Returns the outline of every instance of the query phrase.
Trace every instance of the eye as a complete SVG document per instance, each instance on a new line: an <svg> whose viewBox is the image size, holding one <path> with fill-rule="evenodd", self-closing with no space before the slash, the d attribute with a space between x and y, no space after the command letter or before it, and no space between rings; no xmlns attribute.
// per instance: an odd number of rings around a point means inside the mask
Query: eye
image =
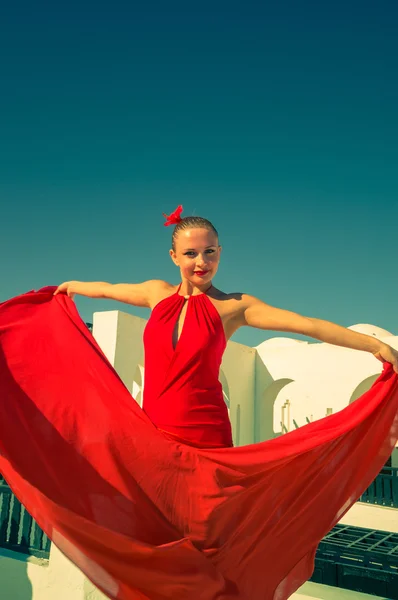
<svg viewBox="0 0 398 600"><path fill-rule="evenodd" d="M208 249L206 252L211 254L215 252L215 250L213 249Z"/></svg>
<svg viewBox="0 0 398 600"><path fill-rule="evenodd" d="M185 253L184 254L184 255L189 256L195 255L194 254L194 252L193 251L189 251Z"/></svg>

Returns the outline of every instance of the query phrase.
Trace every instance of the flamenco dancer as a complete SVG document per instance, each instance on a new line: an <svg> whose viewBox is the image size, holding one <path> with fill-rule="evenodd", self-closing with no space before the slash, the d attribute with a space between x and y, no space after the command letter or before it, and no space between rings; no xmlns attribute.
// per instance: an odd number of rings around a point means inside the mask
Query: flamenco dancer
<svg viewBox="0 0 398 600"><path fill-rule="evenodd" d="M198 217L181 217L181 205L164 223L173 226L171 258L180 271L181 283L177 286L158 279L139 284L87 283L72 281L24 294L0 304L0 470L21 502L56 545L112 600L285 600L311 576L317 545L364 491L386 462L398 439L398 351L376 339L328 322L272 307L247 294L227 294L213 286L221 251L217 231L208 220ZM299 333L330 343L371 353L383 363L383 371L371 389L344 410L272 440L242 447L233 447L230 423L218 376L226 342L240 326ZM72 298L75 294L97 298L107 298L153 309L144 333L145 373L143 410L133 399L79 317Z"/></svg>

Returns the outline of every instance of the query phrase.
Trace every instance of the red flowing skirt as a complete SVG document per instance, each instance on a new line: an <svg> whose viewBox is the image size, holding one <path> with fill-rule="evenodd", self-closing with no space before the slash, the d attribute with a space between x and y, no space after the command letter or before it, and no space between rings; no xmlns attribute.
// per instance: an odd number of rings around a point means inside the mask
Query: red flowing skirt
<svg viewBox="0 0 398 600"><path fill-rule="evenodd" d="M131 397L80 318L73 302L64 295L53 296L51 287L15 298L0 305L0 470L19 499L50 538L109 598L121 600L282 600L288 598L312 573L316 548L323 536L335 525L376 476L392 452L398 437L398 377L388 363L370 390L344 410L278 438L245 447L214 449L194 448L158 431Z"/></svg>

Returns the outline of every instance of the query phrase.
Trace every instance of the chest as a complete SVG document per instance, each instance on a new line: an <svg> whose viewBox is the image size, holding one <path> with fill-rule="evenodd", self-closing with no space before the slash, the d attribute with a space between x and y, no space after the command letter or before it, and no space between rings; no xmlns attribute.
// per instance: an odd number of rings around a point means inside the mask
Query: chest
<svg viewBox="0 0 398 600"><path fill-rule="evenodd" d="M181 297L174 296L159 303L153 310L144 332L145 354L153 352L170 357L175 354L183 355L187 357L199 353L201 357L215 349L224 350L226 342L222 320L216 309L209 299L204 296L190 297L189 301Z"/></svg>
<svg viewBox="0 0 398 600"><path fill-rule="evenodd" d="M184 304L181 309L177 316L172 332L172 341L173 349L175 349L180 338L183 330L186 318L189 300L185 300Z"/></svg>

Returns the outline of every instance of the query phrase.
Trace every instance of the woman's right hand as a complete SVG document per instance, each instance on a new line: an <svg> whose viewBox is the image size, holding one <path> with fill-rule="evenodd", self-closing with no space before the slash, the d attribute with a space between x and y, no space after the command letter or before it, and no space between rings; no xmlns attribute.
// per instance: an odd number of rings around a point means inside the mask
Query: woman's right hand
<svg viewBox="0 0 398 600"><path fill-rule="evenodd" d="M64 293L68 295L72 300L77 292L76 287L77 281L67 281L69 282L65 282L58 286L59 287L55 290L54 295L56 295L60 293Z"/></svg>

